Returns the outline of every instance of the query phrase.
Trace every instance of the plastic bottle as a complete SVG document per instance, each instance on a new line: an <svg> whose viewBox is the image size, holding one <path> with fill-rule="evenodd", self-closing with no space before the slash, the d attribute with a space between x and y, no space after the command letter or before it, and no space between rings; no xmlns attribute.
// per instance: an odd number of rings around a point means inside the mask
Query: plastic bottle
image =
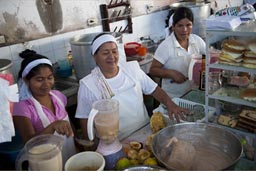
<svg viewBox="0 0 256 171"><path fill-rule="evenodd" d="M68 56L67 56L70 66L72 70L72 75L74 75L75 70L74 72L73 60L72 51L70 51L72 50L68 51Z"/></svg>

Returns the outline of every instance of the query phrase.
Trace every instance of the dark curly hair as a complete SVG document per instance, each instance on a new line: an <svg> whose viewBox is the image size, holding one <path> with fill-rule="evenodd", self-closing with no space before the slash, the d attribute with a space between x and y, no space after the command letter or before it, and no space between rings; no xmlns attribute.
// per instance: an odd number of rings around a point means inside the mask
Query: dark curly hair
<svg viewBox="0 0 256 171"><path fill-rule="evenodd" d="M25 50L20 53L19 54L20 57L24 59L23 60L21 63L21 67L20 70L18 74L18 78L21 78L22 77L22 73L28 64L33 61L39 59L48 59L47 57L36 53L36 52L32 50L27 49ZM27 80L28 78L28 80L34 76L38 71L41 67L49 67L53 72L52 66L51 66L48 64L40 64L38 65L32 69L31 70L26 77Z"/></svg>

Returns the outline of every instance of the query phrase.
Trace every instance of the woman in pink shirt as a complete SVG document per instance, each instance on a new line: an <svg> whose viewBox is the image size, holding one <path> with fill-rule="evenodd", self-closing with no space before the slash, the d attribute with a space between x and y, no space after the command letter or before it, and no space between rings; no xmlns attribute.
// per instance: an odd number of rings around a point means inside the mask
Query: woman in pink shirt
<svg viewBox="0 0 256 171"><path fill-rule="evenodd" d="M63 137L64 141L64 146L68 143L69 144L67 149L73 149L68 152L62 151L64 161L76 152L73 137L73 133L65 107L67 100L65 96L60 92L56 90L52 90L54 83L54 77L53 73L52 64L46 57L38 54L34 51L30 50L26 50L19 54L24 59L21 64L21 68L19 72L18 84L19 88L19 93L20 101L14 104L13 118L15 127L19 132L24 142L26 142L33 137L42 134L54 134ZM65 150L65 147L61 148Z"/></svg>

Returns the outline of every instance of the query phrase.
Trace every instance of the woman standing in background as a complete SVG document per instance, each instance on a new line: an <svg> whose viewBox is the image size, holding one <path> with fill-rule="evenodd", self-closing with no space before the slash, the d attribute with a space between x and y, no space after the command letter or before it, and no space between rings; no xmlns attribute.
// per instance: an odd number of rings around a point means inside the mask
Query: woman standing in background
<svg viewBox="0 0 256 171"><path fill-rule="evenodd" d="M156 77L162 78L162 89L171 97L180 97L186 93L187 91L191 89L193 82L188 79L188 71L192 56L193 55L200 55L205 54L205 50L206 46L204 40L195 34L191 34L193 26L194 19L192 11L186 7L180 7L175 10L172 19L172 32L158 47L154 55L154 58L150 70L150 75Z"/></svg>

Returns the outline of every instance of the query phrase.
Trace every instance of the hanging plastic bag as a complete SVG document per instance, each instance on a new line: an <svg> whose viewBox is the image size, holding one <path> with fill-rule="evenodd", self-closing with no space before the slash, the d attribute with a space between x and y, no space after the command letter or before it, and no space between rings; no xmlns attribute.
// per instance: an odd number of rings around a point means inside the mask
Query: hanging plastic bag
<svg viewBox="0 0 256 171"><path fill-rule="evenodd" d="M10 101L11 102L17 102L19 98L18 97L18 89L17 84L11 85L11 87L9 81L8 81L0 77L0 119L0 133L1 131L0 138L0 143L5 142L11 141L13 136L15 136L15 133L13 121L11 112L12 110Z"/></svg>

